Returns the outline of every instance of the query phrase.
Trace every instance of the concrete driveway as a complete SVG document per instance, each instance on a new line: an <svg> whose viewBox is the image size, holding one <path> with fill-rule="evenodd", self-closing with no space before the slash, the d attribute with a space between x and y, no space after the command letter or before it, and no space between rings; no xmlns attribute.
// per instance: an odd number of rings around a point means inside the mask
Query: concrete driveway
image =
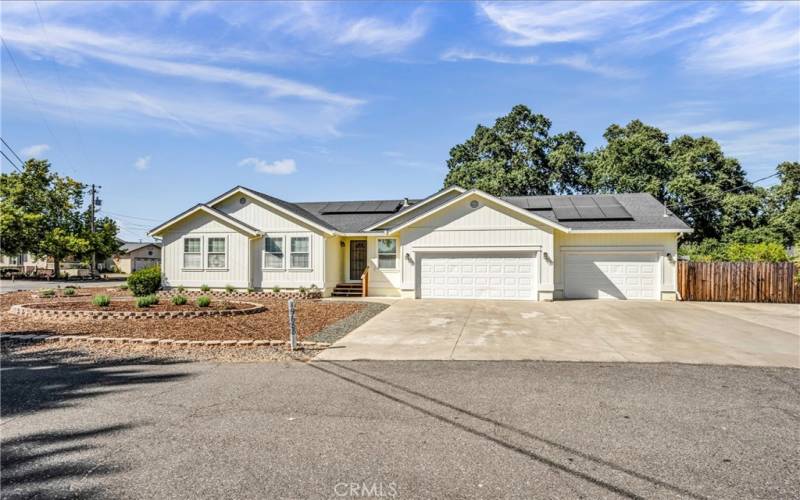
<svg viewBox="0 0 800 500"><path fill-rule="evenodd" d="M349 334L316 358L324 360L537 360L663 362L800 367L800 305L784 304L680 303L636 301L566 301L547 303L504 301L442 300L399 300L385 311Z"/></svg>

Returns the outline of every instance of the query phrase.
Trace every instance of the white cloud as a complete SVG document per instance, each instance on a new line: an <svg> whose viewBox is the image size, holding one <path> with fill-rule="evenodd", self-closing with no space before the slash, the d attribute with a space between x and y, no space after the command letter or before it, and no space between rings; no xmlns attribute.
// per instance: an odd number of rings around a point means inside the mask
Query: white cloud
<svg viewBox="0 0 800 500"><path fill-rule="evenodd" d="M587 1L579 2L486 2L479 4L480 13L502 30L504 43L516 46L534 46L543 44L584 41L597 39L608 33L626 26L633 26L651 18L652 14L647 14L647 9L652 7L643 2Z"/></svg>
<svg viewBox="0 0 800 500"><path fill-rule="evenodd" d="M275 161L272 163L253 157L242 159L238 164L240 166L252 166L255 172L273 175L287 175L296 172L296 164L294 159L284 159Z"/></svg>
<svg viewBox="0 0 800 500"><path fill-rule="evenodd" d="M772 3L760 3L754 4L745 4L743 9L746 14L744 21L723 25L692 49L686 60L689 66L699 70L717 73L739 73L748 74L768 70L790 69L796 71L800 62L800 3L794 2Z"/></svg>
<svg viewBox="0 0 800 500"><path fill-rule="evenodd" d="M408 20L399 24L393 23L386 20L374 17L366 17L347 23L342 27L342 31L336 39L336 43L347 45L353 44L362 45L371 52L382 53L393 53L402 51L408 46L422 37L427 32L429 23L423 10L419 7L411 15Z"/></svg>
<svg viewBox="0 0 800 500"><path fill-rule="evenodd" d="M102 126L109 125L121 128L139 128L153 126L168 130L196 135L208 131L226 134L265 138L272 137L326 137L339 135L338 125L353 115L349 108L298 101L277 103L251 97L247 99L202 89L196 90L189 100L179 89L173 90L156 87L141 88L115 82L104 87L65 83L69 89L70 99L68 104L59 86L48 83L45 79L29 79L30 90L35 94L43 112L60 120L81 122ZM3 103L36 113L24 87L17 81L6 78L3 82ZM80 109L82 113L74 113L74 109ZM313 114L314 120L306 119Z"/></svg>
<svg viewBox="0 0 800 500"><path fill-rule="evenodd" d="M150 155L138 158L134 163L134 169L141 171L145 170L149 168L151 164L151 157Z"/></svg>
<svg viewBox="0 0 800 500"><path fill-rule="evenodd" d="M611 78L633 78L637 76L636 72L627 68L594 62L589 57L584 54L574 54L576 55L556 58L551 61L552 64L562 65L573 69L592 73Z"/></svg>
<svg viewBox="0 0 800 500"><path fill-rule="evenodd" d="M531 65L539 63L539 58L535 56L525 56L521 57L493 52L476 51L457 49L450 49L442 54L440 57L441 60L450 62L478 60L501 64Z"/></svg>
<svg viewBox="0 0 800 500"><path fill-rule="evenodd" d="M199 49L185 47L179 43L164 45L145 39L130 38L123 36L114 37L90 31L60 26L48 27L48 37L37 36L37 31L6 25L4 27L4 37L30 52L42 51L46 55L50 55L63 62L67 57L77 64L81 60L75 56L92 58L143 71L167 76L188 78L211 83L223 83L264 90L272 97L295 97L325 103L347 106L363 104L362 100L334 93L316 86L260 72L245 71L213 65L175 61L162 58L194 56ZM57 57L67 51L63 58ZM150 57L154 53L159 57Z"/></svg>
<svg viewBox="0 0 800 500"><path fill-rule="evenodd" d="M36 145L32 145L22 149L21 152L24 158L39 158L44 153L50 150L52 148L47 144L38 144Z"/></svg>

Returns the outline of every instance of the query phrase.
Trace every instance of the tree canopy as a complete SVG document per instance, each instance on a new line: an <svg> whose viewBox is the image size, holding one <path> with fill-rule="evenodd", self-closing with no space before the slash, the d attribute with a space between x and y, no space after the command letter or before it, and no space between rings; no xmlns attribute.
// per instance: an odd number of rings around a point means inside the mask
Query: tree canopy
<svg viewBox="0 0 800 500"><path fill-rule="evenodd" d="M69 255L83 259L96 252L101 259L118 251L117 228L113 220L106 218L96 221L96 231L92 234L89 211L82 211L85 185L67 176L62 177L51 171L50 163L45 160L30 159L26 161L21 172L3 173L0 177L0 232L2 236L2 253L8 255L31 253L36 257L53 257L56 273L59 269L59 263Z"/></svg>
<svg viewBox="0 0 800 500"><path fill-rule="evenodd" d="M752 185L737 159L725 156L719 143L712 138L683 135L670 140L668 133L635 119L626 125L611 124L604 133L605 144L590 152L584 152L585 143L575 131L550 136L551 121L523 105L517 105L491 127L478 125L472 137L451 149L444 186L458 185L465 188L477 188L498 196L586 193L648 192L693 228L693 233L685 237L686 241L731 244L775 243L785 246L795 245L800 239L800 162L783 162L777 168L779 183L767 188Z"/></svg>
<svg viewBox="0 0 800 500"><path fill-rule="evenodd" d="M583 160L585 143L575 131L550 136L551 121L542 115L534 113L525 105L516 105L507 116L499 117L491 128L478 124L472 137L451 149L447 164L449 171L445 179L445 187L455 185L467 188L477 188L497 196L526 195L540 195L582 192L586 189L586 178L583 167Z"/></svg>

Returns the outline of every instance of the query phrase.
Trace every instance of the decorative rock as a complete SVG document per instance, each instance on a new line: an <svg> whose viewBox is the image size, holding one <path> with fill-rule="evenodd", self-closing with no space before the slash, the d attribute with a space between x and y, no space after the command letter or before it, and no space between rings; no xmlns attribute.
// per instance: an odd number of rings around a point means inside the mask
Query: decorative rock
<svg viewBox="0 0 800 500"><path fill-rule="evenodd" d="M270 345L270 341L266 340L256 340L252 343L256 346L265 346Z"/></svg>
<svg viewBox="0 0 800 500"><path fill-rule="evenodd" d="M159 340L157 339L144 339L142 343L150 345L155 345L159 343Z"/></svg>
<svg viewBox="0 0 800 500"><path fill-rule="evenodd" d="M279 345L283 345L284 343L284 341L278 340L270 340L270 345L276 346Z"/></svg>
<svg viewBox="0 0 800 500"><path fill-rule="evenodd" d="M204 345L205 344L207 346L219 346L221 343L221 341L216 340L218 341L205 341Z"/></svg>
<svg viewBox="0 0 800 500"><path fill-rule="evenodd" d="M255 341L251 340L239 340L237 343L237 345L253 345Z"/></svg>
<svg viewBox="0 0 800 500"><path fill-rule="evenodd" d="M163 339L158 341L158 344L163 345L169 345L173 344L173 340L171 339Z"/></svg>
<svg viewBox="0 0 800 500"><path fill-rule="evenodd" d="M190 341L186 340L175 340L173 343L173 345L178 346L185 346L189 345Z"/></svg>
<svg viewBox="0 0 800 500"><path fill-rule="evenodd" d="M239 342L235 340L224 340L226 341L221 341L221 345L224 346L234 346Z"/></svg>

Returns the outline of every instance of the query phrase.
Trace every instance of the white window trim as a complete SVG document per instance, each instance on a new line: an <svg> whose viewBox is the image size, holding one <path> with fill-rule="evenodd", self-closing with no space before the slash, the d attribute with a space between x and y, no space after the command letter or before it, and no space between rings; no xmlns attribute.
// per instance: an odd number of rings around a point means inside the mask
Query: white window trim
<svg viewBox="0 0 800 500"><path fill-rule="evenodd" d="M376 252L377 268L383 272L388 272L399 271L399 258L400 250L399 239L397 238L387 237L389 238L376 238ZM380 266L380 256L382 255L380 251L380 246L379 242L382 240L395 240L395 250L394 254L395 260L395 266L391 268L384 268ZM383 253L383 255L390 255L387 253Z"/></svg>
<svg viewBox="0 0 800 500"><path fill-rule="evenodd" d="M204 240L203 236L185 236L181 238L181 271L203 271L204 254L203 250ZM185 255L188 253L185 251L186 245L184 241L188 239L196 239L200 240L200 252L189 252L189 254L194 255L199 253L200 257L200 267L185 267Z"/></svg>
<svg viewBox="0 0 800 500"><path fill-rule="evenodd" d="M277 236L265 235L263 242L262 251L262 269L266 271L284 271L286 268L286 248L285 243L287 238L283 235ZM266 258L269 253L266 249L266 242L267 238L275 239L276 240L280 239L282 252L281 257L281 263L280 267L268 267L267 264L267 258Z"/></svg>
<svg viewBox="0 0 800 500"><path fill-rule="evenodd" d="M309 271L313 269L312 250L313 250L312 243L313 240L311 236L312 235L304 234L302 235L292 235L288 236L289 244L288 249L289 255L288 266L289 270L304 271ZM293 252L291 243L294 238L306 238L308 241L308 252ZM292 255L296 253L299 254L308 253L308 267L296 267L292 265Z"/></svg>
<svg viewBox="0 0 800 500"><path fill-rule="evenodd" d="M204 259L203 261L204 267L207 271L216 272L224 272L229 270L228 262L229 252L229 240L227 235L212 235L204 237ZM220 238L224 240L225 251L224 254L224 265L221 267L210 267L208 264L208 257L212 254L219 254L222 252L208 252L208 241L213 238Z"/></svg>

